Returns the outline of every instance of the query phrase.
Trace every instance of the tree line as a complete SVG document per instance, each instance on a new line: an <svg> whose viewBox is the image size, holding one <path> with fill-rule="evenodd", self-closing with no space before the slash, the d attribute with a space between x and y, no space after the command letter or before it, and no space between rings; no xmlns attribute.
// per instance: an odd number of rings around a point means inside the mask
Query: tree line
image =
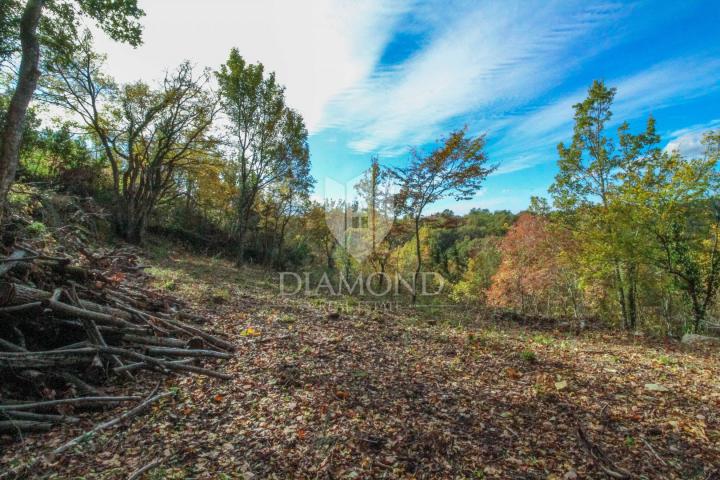
<svg viewBox="0 0 720 480"><path fill-rule="evenodd" d="M615 90L596 80L591 86L586 99L574 106L574 131L571 143L558 145L559 172L549 190L553 208L546 199L534 198L528 212L521 215L500 244L502 259L488 294L492 304L551 316L568 315L578 318L603 318L630 330L650 328L667 333L701 331L716 323L718 312L717 292L720 279L720 217L718 159L720 132L709 131L704 136L705 154L692 159L677 151L663 151L653 117L648 118L644 130L633 134L627 122L622 122L615 132L609 130Z"/></svg>
<svg viewBox="0 0 720 480"><path fill-rule="evenodd" d="M380 284L395 272L417 278L422 271L439 272L449 285L442 299L479 307L507 308L524 314L571 318L584 322L598 320L631 330L645 328L670 333L704 330L718 315L717 289L720 278L718 171L720 132L707 132L704 155L696 159L664 150L652 116L638 133L626 122L611 130L614 89L594 81L586 99L574 106L574 128L571 140L558 146L558 173L545 198L534 198L525 212L473 210L464 215L429 211L440 199L470 200L497 166L487 159L484 135L470 135L467 129L454 130L427 149L411 149L405 168L387 168L371 157L365 176L356 186L357 200L320 203L311 199L315 181L311 174L308 135L302 116L287 104L282 83L260 63L249 63L236 48L217 69L199 69L186 61L157 81L119 84L104 72L104 57L93 50L93 37L80 26L89 19L116 40L134 45L141 43L140 10L135 1L30 0L2 2L0 55L2 123L0 127L0 213L11 211L13 181L42 182L64 193L92 197L110 212L115 235L139 244L149 230L209 253L221 253L239 262L263 263L278 268L348 276L377 272ZM47 111L63 112L62 121L47 123ZM369 247L360 258L351 254L358 241ZM332 227L337 212L340 229Z"/></svg>

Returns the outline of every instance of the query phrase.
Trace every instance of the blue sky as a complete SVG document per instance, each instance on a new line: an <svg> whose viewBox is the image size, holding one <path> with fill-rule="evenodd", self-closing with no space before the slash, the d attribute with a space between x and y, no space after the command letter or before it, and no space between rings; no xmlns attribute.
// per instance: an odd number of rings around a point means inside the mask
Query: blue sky
<svg viewBox="0 0 720 480"><path fill-rule="evenodd" d="M487 133L489 159L500 166L477 197L467 202L444 201L434 207L464 212L473 207L519 210L525 208L531 195L544 195L556 172L556 143L569 140L572 128L572 105L582 98L592 79L601 79L618 88L615 120L629 120L632 127L642 128L649 112L654 115L664 139L696 152L698 133L720 120L720 12L719 2L658 2L608 3L578 2L455 2L450 5L412 5L399 19L369 79L356 90L337 100L337 113L327 120L330 126L312 135L311 146L316 176L352 176L367 165L369 154L379 153L383 164L401 165L408 145L426 145L450 130L466 124L473 133Z"/></svg>
<svg viewBox="0 0 720 480"><path fill-rule="evenodd" d="M649 113L655 116L665 143L691 154L698 154L700 133L720 123L720 2L663 0L622 2L556 1L432 1L390 0L242 1L212 0L201 4L187 0L152 0L140 2L148 14L144 22L146 45L135 50L99 39L100 48L109 53L108 70L122 81L155 78L184 59L216 69L234 45L251 61L262 61L287 86L288 102L305 116L311 134L310 148L320 198L326 176L343 183L357 176L368 166L371 155L378 154L383 165L402 165L409 146L431 147L433 142L451 130L466 125L473 134L487 134L487 156L500 167L474 200L460 203L444 201L432 209L451 208L461 214L474 207L519 210L525 208L531 195L544 195L556 172L556 143L569 140L572 129L572 105L583 98L592 79L602 79L617 89L615 121L629 120L632 128L641 129Z"/></svg>

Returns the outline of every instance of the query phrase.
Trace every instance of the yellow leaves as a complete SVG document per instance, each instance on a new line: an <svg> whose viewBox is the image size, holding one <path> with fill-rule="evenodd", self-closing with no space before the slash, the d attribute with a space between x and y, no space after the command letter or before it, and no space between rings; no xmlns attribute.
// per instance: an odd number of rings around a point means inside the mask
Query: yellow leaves
<svg viewBox="0 0 720 480"><path fill-rule="evenodd" d="M251 337L260 336L261 334L259 330L258 330L254 327L250 326L241 331L240 335L244 337Z"/></svg>
<svg viewBox="0 0 720 480"><path fill-rule="evenodd" d="M668 392L669 390L668 388L662 385L653 383L648 383L644 385L644 388L649 391L660 392Z"/></svg>

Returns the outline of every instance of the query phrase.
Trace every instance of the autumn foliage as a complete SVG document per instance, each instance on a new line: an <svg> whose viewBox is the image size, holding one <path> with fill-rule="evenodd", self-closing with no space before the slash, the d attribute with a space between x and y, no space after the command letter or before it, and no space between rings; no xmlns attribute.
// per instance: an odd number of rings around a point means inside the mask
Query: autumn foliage
<svg viewBox="0 0 720 480"><path fill-rule="evenodd" d="M492 279L492 283L487 295L488 303L493 306L516 309L524 313L531 311L537 312L550 302L552 291L559 284L560 270L554 239L549 222L543 217L523 212L502 240L500 247L502 259L498 270Z"/></svg>

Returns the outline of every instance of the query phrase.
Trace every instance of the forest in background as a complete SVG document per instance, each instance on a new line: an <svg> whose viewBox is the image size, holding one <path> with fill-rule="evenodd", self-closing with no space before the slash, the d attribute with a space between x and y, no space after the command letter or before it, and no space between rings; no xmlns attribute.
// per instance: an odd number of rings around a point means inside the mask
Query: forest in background
<svg viewBox="0 0 720 480"><path fill-rule="evenodd" d="M366 205L342 205L367 220L375 216L373 206L383 201L392 206L392 226L386 236L373 242L372 251L364 262L355 261L327 225L328 206L312 199L316 181L310 174L310 154L303 117L286 102L282 81L259 64L249 64L235 48L223 65L203 69L186 62L153 83L118 84L103 72L103 57L94 52L91 34L81 27L81 18L93 19L115 39L133 44L140 42L139 11L134 2L123 2L110 14L102 2L88 2L78 10L68 2L49 2L41 13L31 10L44 2L28 2L24 9L19 2L4 2L2 58L3 166L13 163L12 136L17 134L17 99L32 85L30 103L16 150L18 169L2 169L9 194L3 234L11 237L18 228L41 236L54 219L40 217L28 225L13 224L13 215L47 192L93 200L107 215L114 236L139 244L148 233L168 237L198 251L272 268L349 277L375 272L416 276L423 271L440 273L447 283L443 296L423 301L505 309L530 315L675 335L717 327L720 268L718 181L719 132L707 132L704 157L687 159L679 152L664 152L652 117L641 130L611 117L615 90L599 80L589 87L586 100L574 106L574 133L567 143L558 145L558 174L546 198L533 198L526 212L473 210L462 216L449 211L432 213L432 204L443 198L471 199L496 165L485 155L485 136L471 136L466 129L451 132L430 150L410 150L406 168L386 168L374 157L368 160L367 185L393 184L393 198L379 198L382 189L365 188ZM34 57L38 75L27 69Z"/></svg>

